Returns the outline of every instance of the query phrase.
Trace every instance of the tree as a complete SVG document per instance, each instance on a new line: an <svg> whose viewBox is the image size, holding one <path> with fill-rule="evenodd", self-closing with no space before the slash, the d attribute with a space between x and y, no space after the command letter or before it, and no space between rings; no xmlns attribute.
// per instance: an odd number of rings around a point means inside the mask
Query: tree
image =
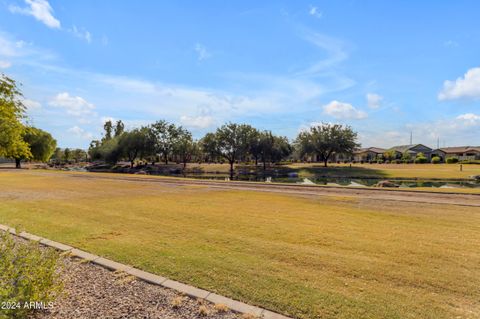
<svg viewBox="0 0 480 319"><path fill-rule="evenodd" d="M166 165L168 164L168 160L172 152L177 138L178 138L181 127L177 127L173 124L167 122L162 120L151 125L149 129L150 133L150 139L153 144L153 149L156 154L160 154L164 159Z"/></svg>
<svg viewBox="0 0 480 319"><path fill-rule="evenodd" d="M328 124L324 123L320 125L312 127L307 131L302 131L298 136L296 140L296 146L298 149L301 156L310 155L317 155L320 160L324 162L324 166L327 167L328 161L332 154L337 153L342 153L349 154L353 153L354 149L360 145L356 143L357 137L357 133L352 130L351 127L338 124Z"/></svg>
<svg viewBox="0 0 480 319"><path fill-rule="evenodd" d="M190 132L184 129L180 129L176 142L174 146L174 154L179 157L183 165L184 171L187 163L191 160L194 155L198 153L198 144L194 141Z"/></svg>
<svg viewBox="0 0 480 319"><path fill-rule="evenodd" d="M396 159L397 153L394 149L390 149L392 150L388 150L383 153L383 158L386 160L391 161L395 159ZM404 154L401 156L405 156L405 152ZM408 153L407 154L408 156Z"/></svg>
<svg viewBox="0 0 480 319"><path fill-rule="evenodd" d="M228 123L217 129L214 136L214 143L208 147L215 147L210 151L213 151L220 156L224 158L229 162L230 168L230 177L233 178L235 161L239 160L248 153L249 144L254 130L250 125L242 124Z"/></svg>
<svg viewBox="0 0 480 319"><path fill-rule="evenodd" d="M200 140L199 145L201 148L203 155L204 155L207 162L215 161L218 156L216 135L213 133L208 133Z"/></svg>
<svg viewBox="0 0 480 319"><path fill-rule="evenodd" d="M51 158L53 162L57 165L58 165L62 162L64 157L64 153L62 149L57 147L54 151L54 152Z"/></svg>
<svg viewBox="0 0 480 319"><path fill-rule="evenodd" d="M123 134L124 132L124 127L125 129L124 123L120 120L119 119L116 123L116 125L114 131L114 137L117 137Z"/></svg>
<svg viewBox="0 0 480 319"><path fill-rule="evenodd" d="M104 160L106 163L115 164L121 159L122 155L122 151L120 147L119 148L119 143L121 136L120 137L114 138L111 139L102 143L97 150L99 158Z"/></svg>
<svg viewBox="0 0 480 319"><path fill-rule="evenodd" d="M274 163L278 162L290 155L292 152L292 148L286 137L278 136L273 135L273 146L271 149L269 156L271 162Z"/></svg>
<svg viewBox="0 0 480 319"><path fill-rule="evenodd" d="M108 141L108 140L112 139L112 137L113 125L111 120L107 120L104 125L105 135L103 139L104 141Z"/></svg>
<svg viewBox="0 0 480 319"><path fill-rule="evenodd" d="M77 163L84 161L87 161L87 156L88 158L87 152L86 152L82 149L74 149L72 152L72 159Z"/></svg>
<svg viewBox="0 0 480 319"><path fill-rule="evenodd" d="M127 158L130 163L130 167L133 168L135 159L138 157L143 155L145 151L147 146L148 136L148 130L145 126L140 129L135 129L131 131L123 133L120 137L118 144L120 150L120 154L127 157Z"/></svg>
<svg viewBox="0 0 480 319"><path fill-rule="evenodd" d="M93 161L102 159L102 155L100 151L101 145L102 145L100 141L98 140L92 140L90 143L88 151L88 154L91 160Z"/></svg>
<svg viewBox="0 0 480 319"><path fill-rule="evenodd" d="M68 164L70 162L71 158L71 150L69 148L65 148L63 153L64 157L63 158L64 162Z"/></svg>
<svg viewBox="0 0 480 319"><path fill-rule="evenodd" d="M16 167L21 169L21 160L27 159L31 159L37 161L43 162L47 162L50 158L54 152L56 148L56 140L52 137L50 133L37 128L32 127L28 127L25 129L25 133L23 137L29 148L31 156L26 157L22 156L15 157Z"/></svg>
<svg viewBox="0 0 480 319"><path fill-rule="evenodd" d="M2 74L0 77L0 156L11 158L30 158L32 155L28 146L28 145L23 138L26 129L21 121L25 115L25 107L22 102L22 94L17 85L16 81Z"/></svg>
<svg viewBox="0 0 480 319"><path fill-rule="evenodd" d="M292 149L286 137L281 137L273 135L271 131L264 131L259 134L259 144L258 148L259 152L263 165L263 169L266 170L266 163L269 162L273 163L277 162L281 160L285 157L291 154Z"/></svg>
<svg viewBox="0 0 480 319"><path fill-rule="evenodd" d="M262 143L265 136L264 137L264 132L260 132L257 130L253 128L253 129L250 135L249 147L249 151L250 155L254 157L256 167L258 164L258 159L259 159L261 155L263 150L263 146Z"/></svg>

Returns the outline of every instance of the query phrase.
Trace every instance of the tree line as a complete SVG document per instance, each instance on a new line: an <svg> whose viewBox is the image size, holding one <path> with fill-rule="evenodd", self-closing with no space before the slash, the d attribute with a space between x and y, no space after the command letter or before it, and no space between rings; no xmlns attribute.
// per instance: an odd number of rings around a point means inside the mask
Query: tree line
<svg viewBox="0 0 480 319"><path fill-rule="evenodd" d="M256 167L260 162L265 170L268 164L274 164L294 156L301 159L314 156L326 165L334 153L351 154L358 145L356 141L358 135L350 127L336 124L322 124L300 132L292 144L285 136L278 136L267 130L259 130L247 124L227 123L207 134L199 140L194 140L191 133L183 127L161 120L149 125L126 131L123 121L119 120L115 124L108 120L104 126L104 137L100 140L91 141L88 153L92 160L101 160L114 164L123 159L130 161L130 167L134 166L136 160L143 160L154 163L161 160L167 165L169 161L182 162L185 169L188 162L227 162L233 175L234 163L241 162L254 161Z"/></svg>
<svg viewBox="0 0 480 319"><path fill-rule="evenodd" d="M254 161L256 166L261 163L265 170L268 164L274 164L286 159L315 160L322 161L326 167L333 154L351 154L357 146L357 134L348 126L324 123L300 132L294 141L290 142L286 137L276 135L267 130L260 130L247 124L227 123L197 140L193 138L192 133L181 126L161 120L149 125L127 130L121 120L115 122L105 121L103 139L91 141L88 152L80 149L60 149L56 147L56 141L49 133L26 124L26 117L22 94L17 83L4 75L0 75L0 157L15 159L17 168L22 160L32 160L44 162L51 160L55 163L90 161L102 161L113 164L126 159L132 168L137 160L141 160L153 163L161 161L167 164L171 161L182 163L184 167L190 162L227 162L233 175L234 163Z"/></svg>
<svg viewBox="0 0 480 319"><path fill-rule="evenodd" d="M106 122L104 126L105 133L103 139L91 141L88 153L92 160L103 160L110 163L115 163L122 159L128 160L132 168L136 160L140 159L150 162L162 161L167 164L171 161L180 162L185 167L188 162L215 162L224 161L228 162L232 172L234 163L247 160L251 156L257 165L261 161L264 167L269 163L275 163L289 156L292 152L292 147L286 137L277 136L269 131L260 131L249 125L245 124L228 123L220 127L213 133L208 133L199 140L193 139L191 132L184 128L163 120L158 121L150 125L128 131L125 131L123 122L119 120L114 124L110 121Z"/></svg>

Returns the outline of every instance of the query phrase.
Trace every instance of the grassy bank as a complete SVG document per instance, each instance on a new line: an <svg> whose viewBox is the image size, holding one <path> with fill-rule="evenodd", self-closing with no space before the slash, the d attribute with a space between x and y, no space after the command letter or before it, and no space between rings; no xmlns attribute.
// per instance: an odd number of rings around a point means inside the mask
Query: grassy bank
<svg viewBox="0 0 480 319"><path fill-rule="evenodd" d="M480 209L460 206L394 203L331 197L310 197L243 191L225 191L206 187L166 186L141 182L95 179L96 174L67 174L34 171L0 172L0 223L22 227L27 231L69 244L137 267L300 318L453 318L457 316L474 318L480 311Z"/></svg>
<svg viewBox="0 0 480 319"><path fill-rule="evenodd" d="M326 169L321 163L294 163L283 165L277 165L267 168L266 173L270 174L274 173L284 175L291 173L297 173L299 177L312 177L316 176L329 177L354 177L377 178L397 178L420 179L469 179L473 176L480 175L480 165L470 164L462 164L462 170L460 170L460 164L351 164L330 164ZM191 163L187 165L187 172L191 173L206 174L223 174L228 175L229 171L229 164L203 164ZM261 166L239 164L235 166L236 174L263 174L264 172ZM181 172L183 166L175 164L165 165L156 163L157 169L163 172L176 171Z"/></svg>

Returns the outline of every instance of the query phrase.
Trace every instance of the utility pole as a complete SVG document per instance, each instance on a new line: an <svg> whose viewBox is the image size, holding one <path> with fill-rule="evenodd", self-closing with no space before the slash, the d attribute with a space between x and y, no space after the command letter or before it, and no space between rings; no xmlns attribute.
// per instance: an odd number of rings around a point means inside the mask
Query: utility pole
<svg viewBox="0 0 480 319"><path fill-rule="evenodd" d="M414 144L413 143L413 131L409 132L411 133L410 136L410 145Z"/></svg>
<svg viewBox="0 0 480 319"><path fill-rule="evenodd" d="M437 138L437 149L441 148L440 147L440 140L438 136Z"/></svg>

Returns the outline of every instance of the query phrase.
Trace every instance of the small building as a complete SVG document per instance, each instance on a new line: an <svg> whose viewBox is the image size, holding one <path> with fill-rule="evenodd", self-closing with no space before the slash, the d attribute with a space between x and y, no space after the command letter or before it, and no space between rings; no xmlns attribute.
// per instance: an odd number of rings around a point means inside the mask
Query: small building
<svg viewBox="0 0 480 319"><path fill-rule="evenodd" d="M382 158L383 154L386 150L382 148L374 147L370 147L368 148L363 148L355 150L353 154L353 160L357 162L366 162L375 161Z"/></svg>
<svg viewBox="0 0 480 319"><path fill-rule="evenodd" d="M437 149L432 152L432 156L438 156L443 163L448 158L458 158L459 161L470 160L480 160L480 146L462 146L458 147L446 147Z"/></svg>
<svg viewBox="0 0 480 319"><path fill-rule="evenodd" d="M404 153L405 154L409 154L412 159L415 159L416 157L419 153L423 153L425 157L429 160L431 159L431 156L433 149L429 148L429 147L422 144L412 144L408 145L405 145L395 146L386 151L395 151L396 156L394 157L397 159L401 159Z"/></svg>

